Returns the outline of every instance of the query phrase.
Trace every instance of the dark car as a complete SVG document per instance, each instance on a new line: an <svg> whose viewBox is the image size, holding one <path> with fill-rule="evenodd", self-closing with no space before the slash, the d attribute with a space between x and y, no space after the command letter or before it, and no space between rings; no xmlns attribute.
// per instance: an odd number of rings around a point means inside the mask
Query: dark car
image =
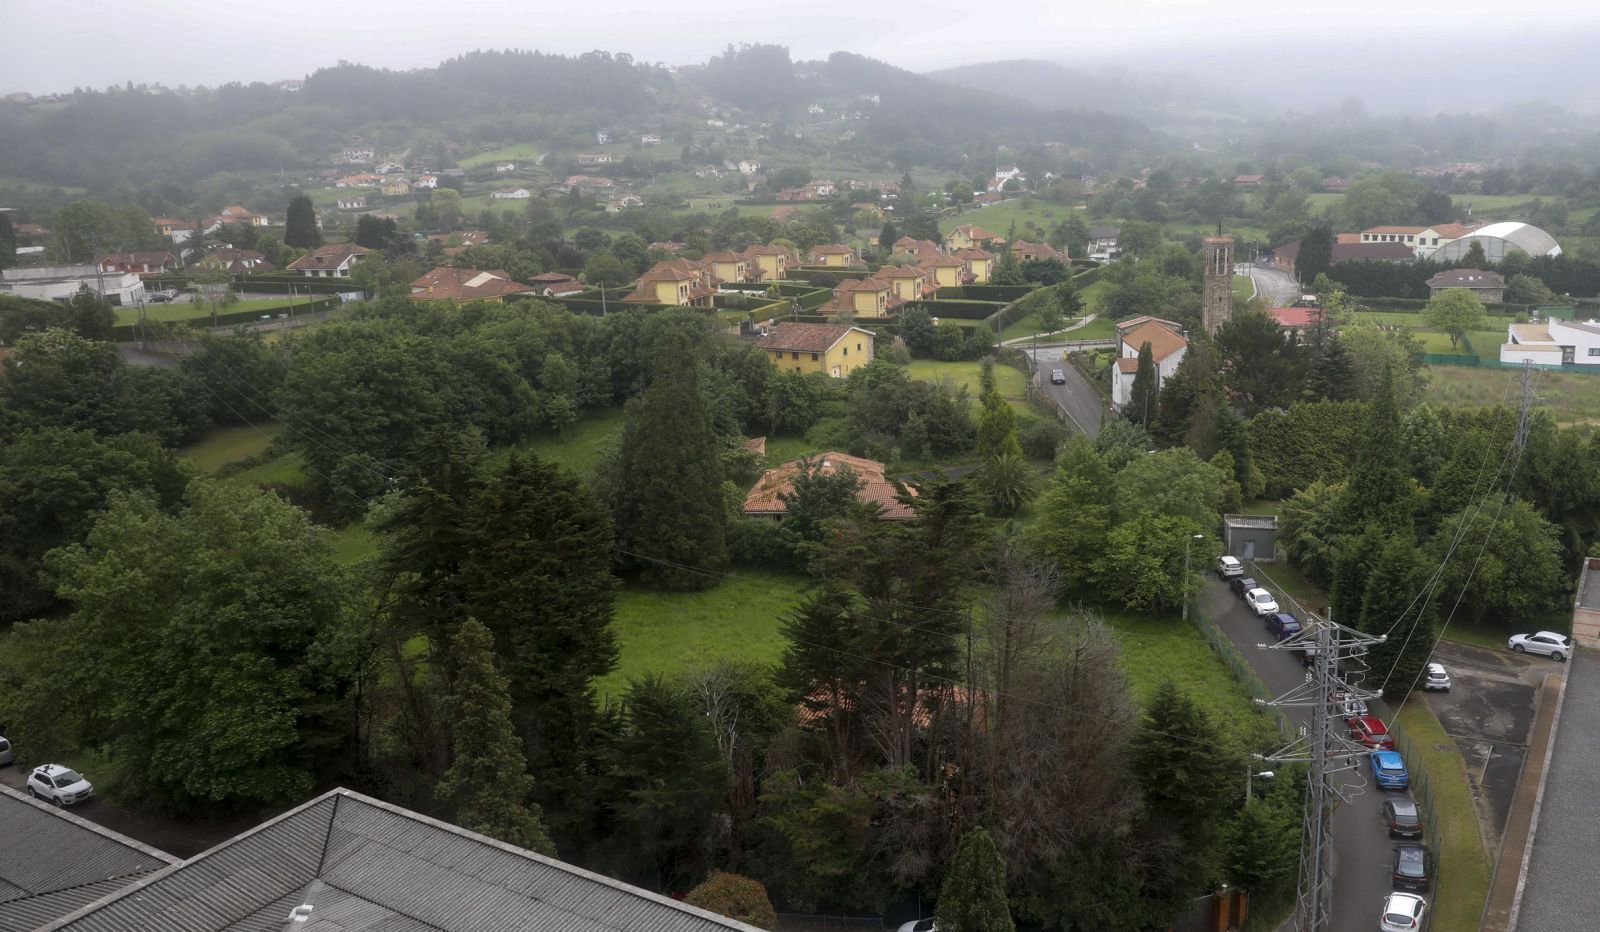
<svg viewBox="0 0 1600 932"><path fill-rule="evenodd" d="M1418 808L1415 802L1408 797L1400 796L1386 799L1382 807L1382 817L1386 825L1390 838L1421 838L1423 834L1423 826Z"/></svg>
<svg viewBox="0 0 1600 932"><path fill-rule="evenodd" d="M1060 385L1066 383L1066 377L1063 369L1052 369L1050 381L1054 384Z"/></svg>
<svg viewBox="0 0 1600 932"><path fill-rule="evenodd" d="M1279 641L1301 632L1301 625L1297 618L1289 613L1279 612L1265 616L1266 627L1275 634Z"/></svg>
<svg viewBox="0 0 1600 932"><path fill-rule="evenodd" d="M1303 666L1309 668L1314 666L1316 662L1317 652L1317 648L1313 647L1305 647L1303 648L1298 648L1293 651L1300 661Z"/></svg>
<svg viewBox="0 0 1600 932"><path fill-rule="evenodd" d="M1395 845L1393 865L1393 884L1395 888L1420 892L1424 892L1430 889L1433 864L1431 853L1425 845L1418 843Z"/></svg>
<svg viewBox="0 0 1600 932"><path fill-rule="evenodd" d="M1239 576L1231 579L1229 583L1231 589L1235 595L1244 598L1249 591L1258 587L1258 585L1252 577L1244 576Z"/></svg>

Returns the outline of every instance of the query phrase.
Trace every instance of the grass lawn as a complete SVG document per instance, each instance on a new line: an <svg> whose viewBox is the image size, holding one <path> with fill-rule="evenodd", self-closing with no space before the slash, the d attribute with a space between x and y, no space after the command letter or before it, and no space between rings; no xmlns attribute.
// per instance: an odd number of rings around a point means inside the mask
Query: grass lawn
<svg viewBox="0 0 1600 932"><path fill-rule="evenodd" d="M354 523L334 532L335 560L342 564L350 564L376 551L378 538L364 523Z"/></svg>
<svg viewBox="0 0 1600 932"><path fill-rule="evenodd" d="M622 429L624 419L623 410L619 407L587 414L562 435L543 437L525 442L519 449L536 453L542 460L561 464L584 476L592 473L599 460L603 442Z"/></svg>
<svg viewBox="0 0 1600 932"><path fill-rule="evenodd" d="M1421 313L1411 313L1392 311L1354 311L1351 316L1355 323L1389 326L1398 326L1414 330L1422 329L1427 327L1427 320L1425 315Z"/></svg>
<svg viewBox="0 0 1600 932"><path fill-rule="evenodd" d="M915 360L906 367L911 379L929 381L947 380L958 386L965 385L968 389L975 412L980 404L981 380L981 364L975 361L947 362L931 360ZM1026 398L1027 375L1007 365L995 365L994 370L998 390L1019 414L1028 413Z"/></svg>
<svg viewBox="0 0 1600 932"><path fill-rule="evenodd" d="M459 166L466 169L489 163L501 161L509 161L518 163L518 169L522 170L524 162L533 162L541 153L539 147L531 143L518 143L479 153L459 160Z"/></svg>
<svg viewBox="0 0 1600 932"><path fill-rule="evenodd" d="M291 486L304 486L308 478L299 454L291 452L274 458L231 476L229 481L238 481L253 485L262 485L281 484Z"/></svg>
<svg viewBox="0 0 1600 932"><path fill-rule="evenodd" d="M201 470L208 473L214 472L226 464L259 454L283 432L283 424L275 421L268 421L256 426L219 427L210 431L202 438L181 448L178 452L192 462Z"/></svg>
<svg viewBox="0 0 1600 932"><path fill-rule="evenodd" d="M1062 335L1063 340L1109 340L1114 338L1116 322L1107 317L1098 316L1095 320L1084 326Z"/></svg>
<svg viewBox="0 0 1600 932"><path fill-rule="evenodd" d="M1256 297L1256 289L1252 278L1248 276L1235 276L1231 279L1235 302L1242 304Z"/></svg>
<svg viewBox="0 0 1600 932"><path fill-rule="evenodd" d="M1428 369L1429 380L1427 400L1437 406L1462 407L1486 407L1510 403L1512 396L1508 391L1518 377L1519 371L1512 369L1433 366ZM1542 404L1560 424L1600 424L1600 375L1575 372L1540 371L1535 374L1534 389Z"/></svg>
<svg viewBox="0 0 1600 932"><path fill-rule="evenodd" d="M186 303L152 304L146 306L145 315L147 320L162 321L184 321L210 317L213 309L209 303ZM263 311L284 308L293 300L298 304L307 303L304 297L293 299L286 294L283 298L260 299L236 302L230 305L218 305L217 314L231 314L249 311ZM139 317L137 307L119 307L114 309L117 325L137 324Z"/></svg>
<svg viewBox="0 0 1600 932"><path fill-rule="evenodd" d="M1062 204L1035 198L1019 198L1004 203L972 210L941 220L940 225L941 232L947 233L958 225L970 223L976 224L1001 237L1006 237L1014 224L1018 238L1036 240L1047 235L1054 226L1064 221L1075 208Z"/></svg>
<svg viewBox="0 0 1600 932"><path fill-rule="evenodd" d="M1408 702L1396 720L1411 744L1405 761L1412 772L1425 774L1432 793L1435 825L1438 832L1439 884L1448 895L1440 895L1437 890L1429 899L1433 907L1432 932L1470 932L1477 929L1491 880L1491 864L1483 843L1478 814L1468 781L1463 758L1456 742L1447 735L1425 701Z"/></svg>
<svg viewBox="0 0 1600 932"><path fill-rule="evenodd" d="M786 436L784 437L768 437L766 446L768 467L772 467L799 459L804 456L830 452L816 448L813 444L801 436Z"/></svg>
<svg viewBox="0 0 1600 932"><path fill-rule="evenodd" d="M1002 341L1033 336L1037 323L1033 317L1029 316L1015 321L1003 329L1000 335ZM1082 318L1070 318L1067 323L1069 327L1078 322ZM1070 335L1061 335L1060 339L1080 339L1082 338ZM1038 338L1042 339L1059 334L1050 334L1040 333ZM1067 331L1061 331L1060 334L1067 334Z"/></svg>
<svg viewBox="0 0 1600 932"><path fill-rule="evenodd" d="M1197 628L1174 617L1158 618L1107 611L1104 619L1118 636L1122 649L1122 666L1129 679L1136 701L1144 706L1164 682L1174 682L1207 713L1213 723L1220 726L1242 750L1253 752L1278 740L1275 725L1253 703L1244 686L1237 681Z"/></svg>
<svg viewBox="0 0 1600 932"><path fill-rule="evenodd" d="M619 699L630 681L649 674L676 675L717 660L777 663L786 644L780 633L781 620L798 603L807 580L801 576L771 572L741 571L736 577L706 591L693 593L667 593L631 586L619 592L613 626L621 655L616 670L597 683L600 701Z"/></svg>
<svg viewBox="0 0 1600 932"><path fill-rule="evenodd" d="M1457 342L1453 346L1449 335L1441 332L1429 331L1418 331L1414 334L1421 342L1424 352L1432 354L1451 355L1468 355L1466 347Z"/></svg>

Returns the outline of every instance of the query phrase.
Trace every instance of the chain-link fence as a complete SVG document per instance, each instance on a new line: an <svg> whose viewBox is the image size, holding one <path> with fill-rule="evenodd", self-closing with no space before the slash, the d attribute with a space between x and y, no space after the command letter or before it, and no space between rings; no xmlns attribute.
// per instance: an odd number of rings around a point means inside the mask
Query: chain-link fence
<svg viewBox="0 0 1600 932"><path fill-rule="evenodd" d="M1406 765L1411 785L1412 796L1416 800L1423 823L1425 841L1433 859L1430 900L1438 900L1444 879L1444 854L1440 842L1441 837L1435 804L1435 799L1429 772L1422 765L1423 757L1418 753L1413 753L1417 746L1400 726L1398 722L1392 722L1389 726L1395 745Z"/></svg>
<svg viewBox="0 0 1600 932"><path fill-rule="evenodd" d="M1239 682L1243 684L1253 698L1266 702L1276 698L1228 637L1212 620L1201 604L1191 603L1190 616L1212 647L1222 659ZM1274 706L1266 706L1285 740L1293 740L1297 733L1282 709Z"/></svg>

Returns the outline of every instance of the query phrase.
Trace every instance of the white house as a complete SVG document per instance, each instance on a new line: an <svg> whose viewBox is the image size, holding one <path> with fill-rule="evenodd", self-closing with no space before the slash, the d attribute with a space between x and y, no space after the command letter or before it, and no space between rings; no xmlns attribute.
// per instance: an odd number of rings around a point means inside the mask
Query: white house
<svg viewBox="0 0 1600 932"><path fill-rule="evenodd" d="M495 164L494 169L496 173L508 173L514 171L516 167L515 163L507 161L502 161Z"/></svg>
<svg viewBox="0 0 1600 932"><path fill-rule="evenodd" d="M390 174L403 172L405 169L404 165L396 161L385 161L373 170L380 174Z"/></svg>
<svg viewBox="0 0 1600 932"><path fill-rule="evenodd" d="M738 170L741 174L750 175L758 173L761 169L761 163L755 159L740 159L737 164Z"/></svg>
<svg viewBox="0 0 1600 932"><path fill-rule="evenodd" d="M1600 321L1568 321L1553 317L1544 323L1509 324L1507 341L1500 349L1499 358L1502 363L1519 364L1526 362L1544 365L1600 366Z"/></svg>
<svg viewBox="0 0 1600 932"><path fill-rule="evenodd" d="M529 199L531 195L530 191L523 187L513 187L495 190L491 195L492 199Z"/></svg>
<svg viewBox="0 0 1600 932"><path fill-rule="evenodd" d="M340 160L346 163L363 163L372 161L375 154L373 149L369 147L348 147L344 149Z"/></svg>
<svg viewBox="0 0 1600 932"><path fill-rule="evenodd" d="M343 210L360 210L365 209L367 205L365 197L348 197L337 199L336 204L338 209Z"/></svg>
<svg viewBox="0 0 1600 932"><path fill-rule="evenodd" d="M1087 251L1089 258L1100 259L1109 259L1118 251L1118 238L1120 234L1120 228L1114 226L1096 225L1090 228L1087 244Z"/></svg>
<svg viewBox="0 0 1600 932"><path fill-rule="evenodd" d="M596 143L600 145L607 145L610 141L610 137L608 133L603 131L596 131Z"/></svg>
<svg viewBox="0 0 1600 932"><path fill-rule="evenodd" d="M131 271L122 273L99 271L95 263L64 266L17 267L0 271L0 292L33 299L67 301L84 288L100 295L113 305L130 306L141 304L145 299L144 285L139 275Z"/></svg>
<svg viewBox="0 0 1600 932"><path fill-rule="evenodd" d="M661 144L662 140L660 136L656 134L645 134L641 136L641 145L647 147L656 146Z"/></svg>
<svg viewBox="0 0 1600 932"><path fill-rule="evenodd" d="M437 176L430 174L422 174L413 183L413 188L420 189L433 189L437 187L438 181Z"/></svg>
<svg viewBox="0 0 1600 932"><path fill-rule="evenodd" d="M1138 367L1138 358L1143 344L1150 343L1156 371L1156 390L1176 371L1186 354L1187 342L1178 323L1151 317L1137 317L1117 324L1117 347L1119 356L1112 370L1112 402L1119 410L1129 403Z"/></svg>
<svg viewBox="0 0 1600 932"><path fill-rule="evenodd" d="M288 270L297 272L305 277L348 277L352 268L364 258L368 252L366 248L351 244L328 244L312 250L289 265Z"/></svg>

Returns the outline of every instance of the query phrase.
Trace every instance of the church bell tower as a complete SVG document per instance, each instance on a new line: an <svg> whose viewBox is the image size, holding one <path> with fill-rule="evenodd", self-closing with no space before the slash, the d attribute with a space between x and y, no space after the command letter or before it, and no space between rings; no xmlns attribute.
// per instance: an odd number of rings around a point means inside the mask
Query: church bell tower
<svg viewBox="0 0 1600 932"><path fill-rule="evenodd" d="M1219 223L1217 235L1207 237L1204 242L1206 263L1203 280L1202 322L1207 333L1214 335L1218 328L1231 319L1233 294L1232 282L1233 270L1233 237L1221 235L1221 227Z"/></svg>

